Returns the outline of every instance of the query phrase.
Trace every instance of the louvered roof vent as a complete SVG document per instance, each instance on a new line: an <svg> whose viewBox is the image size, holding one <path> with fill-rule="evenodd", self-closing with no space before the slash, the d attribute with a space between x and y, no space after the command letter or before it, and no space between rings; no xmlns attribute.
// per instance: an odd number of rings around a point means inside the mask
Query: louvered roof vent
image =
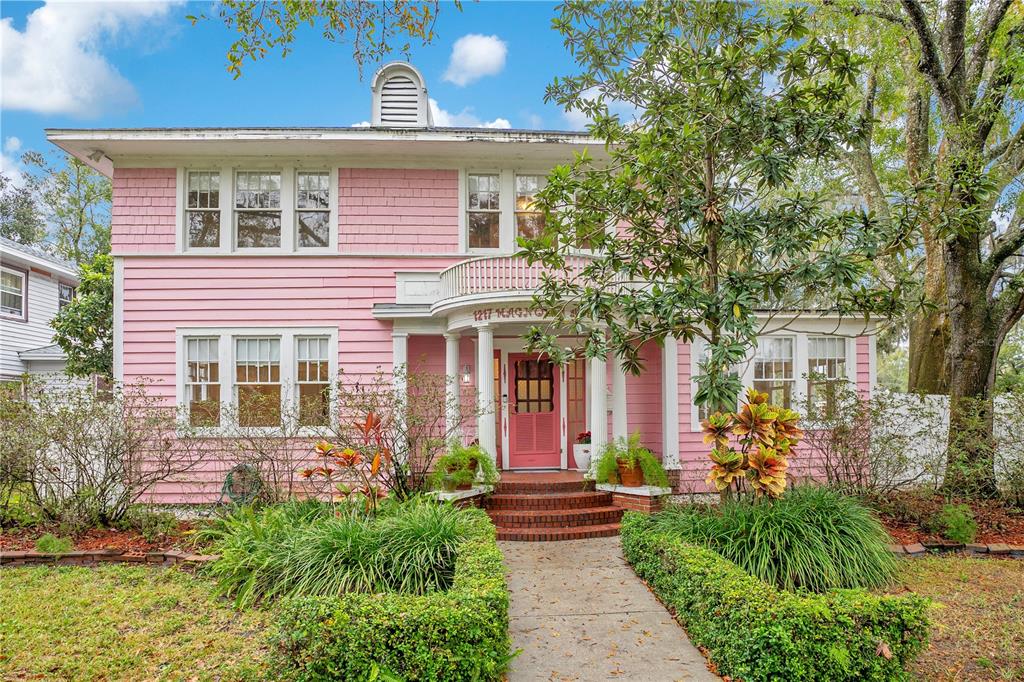
<svg viewBox="0 0 1024 682"><path fill-rule="evenodd" d="M382 67L374 76L371 85L373 95L372 112L372 125L377 126L404 127L432 127L433 123L430 111L427 92L422 76L418 70L410 64L402 62L392 62Z"/></svg>

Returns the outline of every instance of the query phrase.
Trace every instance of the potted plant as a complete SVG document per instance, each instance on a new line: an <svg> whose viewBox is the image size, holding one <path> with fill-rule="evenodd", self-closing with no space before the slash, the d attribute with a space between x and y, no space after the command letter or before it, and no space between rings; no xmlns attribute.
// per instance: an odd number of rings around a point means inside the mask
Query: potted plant
<svg viewBox="0 0 1024 682"><path fill-rule="evenodd" d="M578 434L573 445L573 453L576 466L576 470L585 472L589 471L592 451L591 446L591 431L585 431Z"/></svg>
<svg viewBox="0 0 1024 682"><path fill-rule="evenodd" d="M603 451L596 465L596 482L621 485L625 487L638 487L644 485L659 487L668 487L668 477L661 464L648 449L641 445L639 433L635 433L627 439L619 439L608 444Z"/></svg>
<svg viewBox="0 0 1024 682"><path fill-rule="evenodd" d="M488 485L494 485L499 477L493 461L479 445L466 446L454 441L449 446L448 451L438 458L430 479L432 487L447 491L471 489L476 481Z"/></svg>

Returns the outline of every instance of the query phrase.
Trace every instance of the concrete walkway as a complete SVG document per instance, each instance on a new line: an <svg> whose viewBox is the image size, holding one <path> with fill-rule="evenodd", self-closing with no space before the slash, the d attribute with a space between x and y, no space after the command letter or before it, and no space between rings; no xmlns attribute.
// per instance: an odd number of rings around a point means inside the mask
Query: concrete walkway
<svg viewBox="0 0 1024 682"><path fill-rule="evenodd" d="M720 679L707 670L704 658L664 607L655 598L622 557L620 543L617 537L555 542L499 542L509 570L511 633L513 649L524 650L512 661L509 682L617 680L643 680L648 682L711 681Z"/></svg>

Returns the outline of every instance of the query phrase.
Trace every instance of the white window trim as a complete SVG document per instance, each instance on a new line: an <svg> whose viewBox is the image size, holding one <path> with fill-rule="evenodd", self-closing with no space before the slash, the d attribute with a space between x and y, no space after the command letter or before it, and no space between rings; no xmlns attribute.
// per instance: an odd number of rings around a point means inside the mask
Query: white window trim
<svg viewBox="0 0 1024 682"><path fill-rule="evenodd" d="M218 338L218 360L220 364L221 388L221 426L197 429L200 433L212 436L224 435L228 427L234 428L236 424L225 424L226 414L230 415L234 410L224 408L233 406L235 393L235 338L268 337L281 338L280 364L282 404L283 409L288 405L298 405L298 385L295 379L297 366L297 347L295 341L297 337L314 336L328 337L329 384L335 383L338 376L338 327L291 327L269 326L265 327L198 327L176 328L175 333L176 373L176 405L184 411L186 418L188 407L185 383L187 369L185 340L190 337ZM295 427L298 435L314 435L319 427ZM269 433L275 431L277 427L248 427L252 433ZM336 415L336 398L332 393L331 404L332 421Z"/></svg>
<svg viewBox="0 0 1024 682"><path fill-rule="evenodd" d="M839 333L817 332L782 332L762 334L757 338L794 338L794 383L792 397L794 406L805 400L808 393L808 379L809 339L822 337L841 338L845 343L847 380L855 386L857 382L856 347L857 337ZM704 344L703 339L695 338L690 347L690 396L691 432L697 433L701 431L698 407L693 399L698 389L696 379L699 370L698 366ZM751 348L748 352L743 364L740 376L744 391L754 384L754 359L756 355L756 348Z"/></svg>
<svg viewBox="0 0 1024 682"><path fill-rule="evenodd" d="M21 312L16 314L0 311L0 318L13 321L22 322L28 322L28 317L29 297L28 293L29 285L29 270L23 270L11 267L3 266L0 271L15 275L21 280Z"/></svg>
<svg viewBox="0 0 1024 682"><path fill-rule="evenodd" d="M238 161L219 165L208 163L182 166L176 169L176 253L195 255L321 255L338 253L339 212L339 181L338 168L334 166L328 167L322 164L308 165L286 165ZM252 247L239 248L235 246L235 208L234 185L236 172L278 172L281 176L281 246L268 248ZM297 242L295 198L296 194L297 174L301 172L329 172L330 229L328 247L299 247ZM220 179L220 247L188 247L187 242L187 178L189 172L218 172Z"/></svg>
<svg viewBox="0 0 1024 682"><path fill-rule="evenodd" d="M520 175L538 175L546 178L550 173L550 169L544 170L533 168L518 168L468 167L460 169L458 178L459 250L460 254L481 255L511 255L518 251L515 214L515 176ZM499 248L468 248L468 176L477 174L499 175Z"/></svg>
<svg viewBox="0 0 1024 682"><path fill-rule="evenodd" d="M291 199L291 211L293 223L291 233L295 252L305 254L312 253L316 254L337 253L338 249L339 216L338 209L339 205L338 200L339 191L338 168L316 167L299 167L293 169L291 181L292 188ZM297 207L298 177L299 173L321 173L328 172L329 237L328 245L324 247L303 247L299 245L297 213L301 210Z"/></svg>

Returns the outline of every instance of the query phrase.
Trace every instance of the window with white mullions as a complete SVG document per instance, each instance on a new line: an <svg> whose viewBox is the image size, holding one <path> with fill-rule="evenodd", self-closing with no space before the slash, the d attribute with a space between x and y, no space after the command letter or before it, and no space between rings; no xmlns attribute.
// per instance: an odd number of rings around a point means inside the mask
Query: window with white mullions
<svg viewBox="0 0 1024 682"><path fill-rule="evenodd" d="M193 426L220 426L220 408L219 339L215 338L186 338L186 369L185 386L189 423Z"/></svg>
<svg viewBox="0 0 1024 682"><path fill-rule="evenodd" d="M240 426L279 426L281 422L281 374L280 339L275 337L235 338L235 401L238 412L238 422Z"/></svg>
<svg viewBox="0 0 1024 682"><path fill-rule="evenodd" d="M72 302L75 296L76 290L74 286L62 282L58 284L58 299L59 309L61 309Z"/></svg>
<svg viewBox="0 0 1024 682"><path fill-rule="evenodd" d="M330 391L329 370L329 339L325 337L296 337L296 365L299 407L299 425L304 426L326 426L329 422Z"/></svg>
<svg viewBox="0 0 1024 682"><path fill-rule="evenodd" d="M538 210L536 194L546 186L546 177L541 175L515 175L515 212L516 236L529 239L538 237L544 228L544 214Z"/></svg>
<svg viewBox="0 0 1024 682"><path fill-rule="evenodd" d="M300 248L323 248L329 246L331 225L330 216L330 174L326 172L313 172L299 171L296 175L296 215L295 220L297 232L296 244Z"/></svg>
<svg viewBox="0 0 1024 682"><path fill-rule="evenodd" d="M704 371L703 365L711 358L711 345L706 341L702 339L695 339L692 346L693 350L697 355L698 360L696 365L698 374L702 374ZM713 406L708 403L705 403L698 406L698 420L703 421L716 412L720 411L719 406ZM738 396L735 396L730 404L726 405L724 409L730 411L735 411L738 406ZM735 368L731 368L729 373L735 377L739 377L739 371ZM693 390L695 396L698 388L695 377L693 382L694 386Z"/></svg>
<svg viewBox="0 0 1024 682"><path fill-rule="evenodd" d="M4 268L0 273L0 311L3 315L21 318L25 317L25 273Z"/></svg>
<svg viewBox="0 0 1024 682"><path fill-rule="evenodd" d="M215 248L220 246L220 172L195 171L188 173L187 210L187 236L189 248Z"/></svg>
<svg viewBox="0 0 1024 682"><path fill-rule="evenodd" d="M237 248L277 248L281 246L281 174L277 172L257 171L238 171L235 178L235 239Z"/></svg>
<svg viewBox="0 0 1024 682"><path fill-rule="evenodd" d="M497 249L500 245L500 177L496 174L469 174L467 180L468 195L467 212L467 227L468 233L467 244L470 249Z"/></svg>
<svg viewBox="0 0 1024 682"><path fill-rule="evenodd" d="M830 411L834 400L836 386L847 380L847 358L846 339L841 337L809 337L808 342L808 400L819 409Z"/></svg>
<svg viewBox="0 0 1024 682"><path fill-rule="evenodd" d="M763 337L758 339L757 351L754 360L754 376L753 387L760 392L768 394L770 404L791 409L793 390L795 382L794 361L794 339L790 337Z"/></svg>

